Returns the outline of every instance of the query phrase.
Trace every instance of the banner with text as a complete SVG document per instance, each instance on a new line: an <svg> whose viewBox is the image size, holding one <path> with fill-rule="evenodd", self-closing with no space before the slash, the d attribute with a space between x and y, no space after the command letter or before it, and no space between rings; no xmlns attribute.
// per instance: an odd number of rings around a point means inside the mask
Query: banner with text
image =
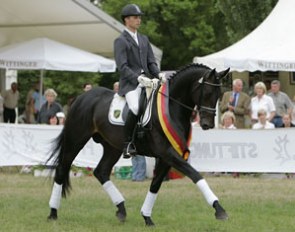
<svg viewBox="0 0 295 232"><path fill-rule="evenodd" d="M201 172L295 172L295 128L286 129L260 130L253 130L249 129L241 130L229 130L215 129L204 131L198 127L194 127L190 148L191 152L189 161L194 168ZM0 166L29 165L33 165L44 164L48 158L53 145L52 141L57 137L63 127L61 126L14 124L8 124L0 123ZM91 139L80 152L74 161L74 165L84 167L96 167L102 156L103 148L101 145L97 144ZM131 160L121 158L116 165L119 166L131 166Z"/></svg>
<svg viewBox="0 0 295 232"><path fill-rule="evenodd" d="M53 146L53 140L58 136L62 129L62 126L42 125L16 124L8 124L0 123L0 166L30 165L45 164L49 156ZM74 165L82 167L96 167L102 156L103 152L103 147L99 144L96 143L91 139L80 152L74 161ZM121 166L131 166L131 160L120 159L116 165Z"/></svg>
<svg viewBox="0 0 295 232"><path fill-rule="evenodd" d="M199 171L220 172L295 172L295 128L280 128L269 130L254 130L250 129L238 130L232 130L216 129L204 131L197 127L193 129L193 137L190 148L191 152L189 161L193 167Z"/></svg>

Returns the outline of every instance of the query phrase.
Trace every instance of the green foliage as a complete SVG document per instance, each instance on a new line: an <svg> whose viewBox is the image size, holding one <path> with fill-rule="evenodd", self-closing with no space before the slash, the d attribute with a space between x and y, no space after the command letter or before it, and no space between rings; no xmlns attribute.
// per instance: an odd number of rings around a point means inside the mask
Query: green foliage
<svg viewBox="0 0 295 232"><path fill-rule="evenodd" d="M67 103L68 98L76 96L83 92L83 87L84 83L91 83L94 87L99 85L101 78L101 74L99 73L82 72L48 71L44 71L44 75L43 82L44 86L43 90L46 90L48 88L52 88L58 93L57 101L64 105ZM40 81L41 71L18 71L18 79L20 94L20 100L19 104L20 114L24 109L25 103L27 95L30 89L34 87L36 83Z"/></svg>
<svg viewBox="0 0 295 232"><path fill-rule="evenodd" d="M273 8L277 2L277 0L266 0L262 1L250 0L219 0L217 4L218 7L225 17L226 28L230 44L242 38L257 27L267 16Z"/></svg>

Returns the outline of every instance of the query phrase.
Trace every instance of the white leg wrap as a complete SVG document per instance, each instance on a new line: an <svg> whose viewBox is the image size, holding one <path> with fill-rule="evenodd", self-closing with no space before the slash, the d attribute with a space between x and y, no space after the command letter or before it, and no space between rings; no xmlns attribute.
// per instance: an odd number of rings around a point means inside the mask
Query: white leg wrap
<svg viewBox="0 0 295 232"><path fill-rule="evenodd" d="M157 194L153 193L152 193L149 191L146 196L144 203L141 209L141 212L143 216L147 216L149 217L151 216L153 207L157 197Z"/></svg>
<svg viewBox="0 0 295 232"><path fill-rule="evenodd" d="M60 185L54 182L54 183L51 196L49 203L50 208L59 209L62 195L62 185Z"/></svg>
<svg viewBox="0 0 295 232"><path fill-rule="evenodd" d="M214 193L213 193L205 179L200 179L202 180L199 180L196 184L202 193L206 200L210 206L213 206L214 201L218 200L218 199Z"/></svg>
<svg viewBox="0 0 295 232"><path fill-rule="evenodd" d="M103 186L104 189L110 197L112 201L115 205L117 205L122 202L125 201L124 197L122 195L116 187L112 182L113 181L108 181L104 183Z"/></svg>

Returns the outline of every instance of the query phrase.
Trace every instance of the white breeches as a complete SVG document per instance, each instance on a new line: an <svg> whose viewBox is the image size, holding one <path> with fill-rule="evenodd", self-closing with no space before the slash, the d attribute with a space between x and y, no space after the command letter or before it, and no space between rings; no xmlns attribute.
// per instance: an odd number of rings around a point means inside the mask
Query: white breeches
<svg viewBox="0 0 295 232"><path fill-rule="evenodd" d="M139 106L139 99L142 89L142 88L139 84L136 89L127 93L125 96L126 100L130 110L136 115L138 114Z"/></svg>

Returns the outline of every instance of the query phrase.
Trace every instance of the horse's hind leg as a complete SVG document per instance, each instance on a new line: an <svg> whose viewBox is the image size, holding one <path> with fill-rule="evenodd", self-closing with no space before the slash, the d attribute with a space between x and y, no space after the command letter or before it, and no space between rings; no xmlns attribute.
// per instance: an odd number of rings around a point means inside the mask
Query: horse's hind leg
<svg viewBox="0 0 295 232"><path fill-rule="evenodd" d="M178 155L176 151L172 148L169 148L168 151L169 155L167 155L167 159L165 161L173 167L188 177L195 183L202 193L206 200L208 204L214 208L215 210L215 215L216 219L223 220L228 219L228 215L227 214L220 204L218 199L209 186L206 180L202 177L200 173L196 170L188 163Z"/></svg>
<svg viewBox="0 0 295 232"><path fill-rule="evenodd" d="M50 213L48 217L49 220L56 220L57 218L57 212L60 206L62 196L66 197L66 192L69 191L70 185L70 183L69 174L72 163L77 155L78 155L79 151L83 148L87 141L85 138L78 146L74 143L68 146L62 146L62 147L58 156L58 161L57 165L55 169L55 174L53 186L51 196L49 202L50 209Z"/></svg>
<svg viewBox="0 0 295 232"><path fill-rule="evenodd" d="M153 226L155 225L151 218L153 206L154 206L157 196L159 190L163 181L167 174L170 168L170 166L162 161L162 159L158 159L158 161L156 164L155 171L155 175L151 183L150 188L147 194L144 202L141 209L141 213L145 221L146 226Z"/></svg>
<svg viewBox="0 0 295 232"><path fill-rule="evenodd" d="M125 202L125 200L123 196L110 179L111 172L113 167L119 159L121 155L122 152L118 150L106 143L102 143L104 148L104 153L97 167L95 168L94 173L95 176L102 185L104 189L111 199L114 205L116 205L118 209L116 212L116 216L119 220L120 222L124 222L126 218L127 215L124 202Z"/></svg>

